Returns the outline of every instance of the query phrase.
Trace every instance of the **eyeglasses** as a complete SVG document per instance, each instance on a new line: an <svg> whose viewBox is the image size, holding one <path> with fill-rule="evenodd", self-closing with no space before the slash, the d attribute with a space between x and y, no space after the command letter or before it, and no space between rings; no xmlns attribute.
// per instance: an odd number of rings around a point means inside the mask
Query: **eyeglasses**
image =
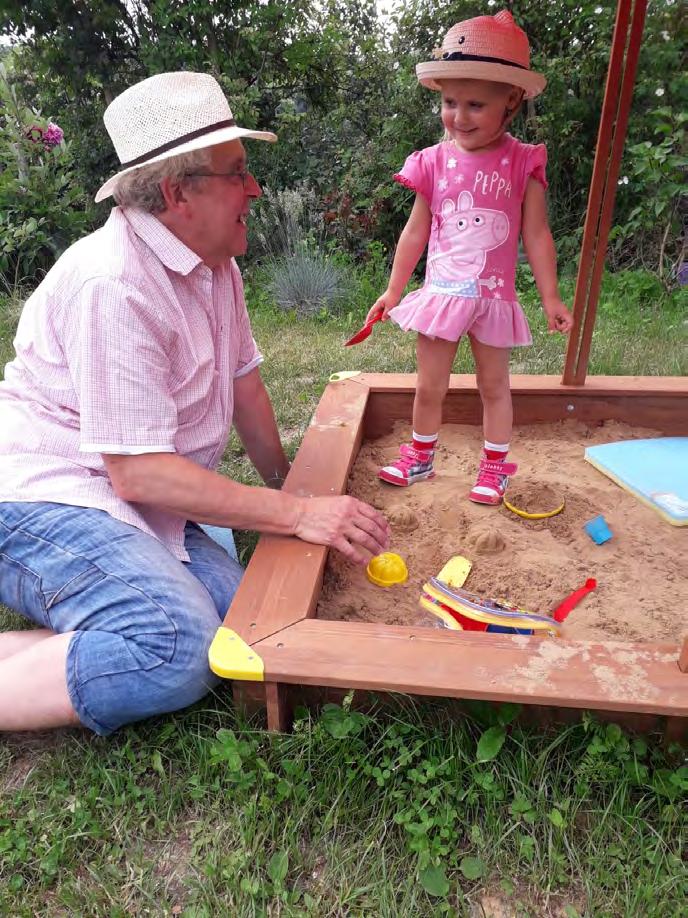
<svg viewBox="0 0 688 918"><path fill-rule="evenodd" d="M241 171L226 172L197 171L184 173L184 177L221 177L230 179L233 178L240 178L244 188L248 178L251 174L247 168Z"/></svg>

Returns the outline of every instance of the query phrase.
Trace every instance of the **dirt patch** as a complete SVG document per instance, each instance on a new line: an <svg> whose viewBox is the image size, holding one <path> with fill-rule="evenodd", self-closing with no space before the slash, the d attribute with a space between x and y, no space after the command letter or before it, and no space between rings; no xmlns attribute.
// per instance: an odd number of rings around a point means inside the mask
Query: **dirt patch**
<svg viewBox="0 0 688 918"><path fill-rule="evenodd" d="M471 918L521 918L525 915L541 918L567 918L567 906L572 907L571 898L545 893L535 888L519 885L508 896L503 890L492 890L483 892L476 901L471 902L470 913ZM579 893L575 898L574 912L581 915L585 913L584 896Z"/></svg>
<svg viewBox="0 0 688 918"><path fill-rule="evenodd" d="M574 610L565 627L566 636L582 639L675 642L688 632L688 581L684 575L688 548L688 527L671 527L649 508L584 461L585 446L624 439L654 436L658 433L614 422L592 426L574 420L518 428L510 458L520 466L507 494L514 504L531 512L543 512L565 501L564 512L545 520L525 520L505 509L473 505L466 497L474 480L482 439L480 429L465 425L445 425L442 429L434 479L401 489L377 480L378 467L398 455L398 444L410 440L409 425L398 425L393 435L363 444L350 478L348 492L385 511L393 529L391 550L400 553L410 569L408 582L385 590L369 583L363 569L352 566L331 552L317 613L320 618L434 626L436 620L417 606L423 581L437 573L452 555L464 555L474 563L465 588L489 598L504 598L534 612L547 614L591 576L597 579L599 587ZM583 523L602 513L614 534L612 540L598 547L583 530Z"/></svg>
<svg viewBox="0 0 688 918"><path fill-rule="evenodd" d="M2 735L3 754L0 758L0 796L4 794L10 795L20 791L31 782L33 773L42 763L46 756L55 754L64 743L68 741L71 731L56 730L52 731L23 733L7 732Z"/></svg>
<svg viewBox="0 0 688 918"><path fill-rule="evenodd" d="M174 903L172 910L172 915L181 914L189 893L188 885L190 878L198 876L193 863L193 846L189 836L185 833L156 843L147 844L145 853L147 862L154 865L154 875L161 880L167 898Z"/></svg>

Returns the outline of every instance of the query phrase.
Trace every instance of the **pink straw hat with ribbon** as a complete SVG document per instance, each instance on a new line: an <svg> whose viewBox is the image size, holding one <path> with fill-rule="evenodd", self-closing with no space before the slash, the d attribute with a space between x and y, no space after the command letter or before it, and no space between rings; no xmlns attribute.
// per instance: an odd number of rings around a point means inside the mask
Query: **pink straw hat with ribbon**
<svg viewBox="0 0 688 918"><path fill-rule="evenodd" d="M456 24L447 32L441 48L434 50L432 60L418 64L416 71L420 83L430 89L440 92L442 80L459 79L473 79L493 81L513 85L524 90L526 98L534 98L542 92L546 84L546 78L530 69L530 51L527 37L523 30L517 26L510 12L502 11L494 16L480 16Z"/></svg>

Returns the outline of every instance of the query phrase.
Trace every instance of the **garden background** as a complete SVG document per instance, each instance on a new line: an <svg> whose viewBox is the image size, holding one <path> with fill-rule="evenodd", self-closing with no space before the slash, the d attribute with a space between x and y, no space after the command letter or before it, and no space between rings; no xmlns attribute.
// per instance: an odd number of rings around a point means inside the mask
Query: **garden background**
<svg viewBox="0 0 688 918"><path fill-rule="evenodd" d="M457 721L438 703L359 714L346 703L313 718L302 710L293 736L272 736L241 720L224 690L188 712L131 728L106 741L72 731L0 740L0 914L154 915L646 915L679 916L686 902L686 805L688 771L683 753L591 721L548 733L513 724L514 710L474 707L471 719ZM394 243L409 211L411 195L390 179L409 152L440 139L437 98L418 86L413 70L456 20L509 7L530 36L534 67L548 76L546 93L519 116L512 132L549 147L550 214L566 300L571 301L616 4L568 0L481 3L409 0L383 18L370 0L215 2L211 0L0 0L0 138L0 366L11 359L13 333L24 300L69 243L105 222L110 204L93 205L93 194L118 165L101 120L104 108L122 89L155 72L186 68L213 73L224 87L239 123L277 131L277 146L247 142L251 167L266 193L254 207L249 255L241 263L255 335L266 358L263 370L287 449L293 456L330 373L338 370L413 371L413 340L385 326L352 355L340 346L384 287ZM688 319L685 266L685 22L680 2L650 1L591 358L591 373L688 375ZM530 270L521 264L517 283L534 331L534 345L515 354L514 371L559 373L565 343L545 332ZM237 439L232 437L221 470L244 482L258 483ZM249 557L256 537L239 533L242 560ZM17 627L21 620L0 608L0 628ZM460 350L456 370L470 373L469 354Z"/></svg>

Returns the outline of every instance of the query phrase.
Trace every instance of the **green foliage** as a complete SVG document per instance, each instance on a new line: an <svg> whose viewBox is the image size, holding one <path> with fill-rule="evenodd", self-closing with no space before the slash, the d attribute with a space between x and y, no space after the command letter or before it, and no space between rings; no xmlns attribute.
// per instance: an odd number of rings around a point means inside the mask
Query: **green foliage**
<svg viewBox="0 0 688 918"><path fill-rule="evenodd" d="M272 259L316 252L326 243L323 214L319 212L317 194L303 181L295 186L275 191L267 185L262 195L253 205L251 212L251 237L250 256L252 261L259 261L264 258Z"/></svg>
<svg viewBox="0 0 688 918"><path fill-rule="evenodd" d="M0 911L9 914L44 913L46 902L75 914L125 914L112 904L126 902L126 914L154 909L161 914L299 915L308 918L329 914L472 914L488 899L503 901L517 914L546 915L554 908L565 915L652 915L671 918L681 913L688 887L684 867L688 772L680 754L648 738L631 737L617 726L586 717L582 724L542 734L513 721L514 711L480 706L480 722L440 703L416 707L406 698L390 709L356 712L353 692L339 705L327 705L318 717L299 709L292 735L274 735L242 722L221 695L165 720L133 726L106 740L69 733L50 742L10 736L0 749ZM476 761L479 738L506 718L511 722L508 740L489 763Z"/></svg>
<svg viewBox="0 0 688 918"><path fill-rule="evenodd" d="M387 251L380 242L371 242L357 259L340 249L335 242L326 238L325 216L318 211L318 200L314 189L303 182L295 187L276 191L268 187L254 205L251 218L253 269L249 269L248 289L263 301L272 302L281 310L293 311L297 317L345 313L351 316L367 312L386 284L390 265Z"/></svg>
<svg viewBox="0 0 688 918"><path fill-rule="evenodd" d="M372 239L392 249L410 210L410 194L391 180L410 151L434 143L441 137L437 95L419 87L414 71L456 20L487 12L485 4L463 0L412 0L396 6L392 19L379 20L374 0L341 0L253 3L243 0L219 4L209 0L141 0L131 5L112 0L70 0L57 6L49 0L5 0L6 17L0 32L22 40L14 49L17 87L24 101L57 114L70 141L79 185L90 195L116 167L116 159L101 122L103 108L117 93L140 78L163 70L193 69L214 73L227 93L240 124L275 128L281 140L277 146L248 142L252 168L275 192L306 182L328 238L354 257L363 257ZM551 220L563 268L576 267L614 23L614 5L590 0L559 0L555 3L515 0L509 6L530 37L534 67L544 72L549 83L544 94L526 107L512 129L523 140L548 146ZM663 0L649 5L617 199L610 255L614 268L642 266L659 274L671 286L682 261L682 172L687 82L683 65L686 35L679 4Z"/></svg>
<svg viewBox="0 0 688 918"><path fill-rule="evenodd" d="M685 256L685 240L681 239L682 221L685 217L685 175L688 161L685 150L687 113L664 106L648 112L647 119L652 138L629 146L625 161L630 175L623 175L619 182L623 191L632 184L633 200L637 202L628 213L626 222L616 225L610 234L613 254L617 257L633 240L643 240L643 246L634 245L637 261L658 267L659 276L675 283Z"/></svg>
<svg viewBox="0 0 688 918"><path fill-rule="evenodd" d="M271 261L268 266L270 292L278 306L285 310L292 310L300 317L336 311L341 305L346 295L346 284L342 271L324 255L318 252L303 252L298 254Z"/></svg>
<svg viewBox="0 0 688 918"><path fill-rule="evenodd" d="M477 762L486 762L495 758L501 749L506 739L506 732L503 726L495 726L488 729L481 737L478 744L477 757Z"/></svg>
<svg viewBox="0 0 688 918"><path fill-rule="evenodd" d="M86 197L76 181L69 144L63 140L51 140L52 136L59 137L62 131L37 112L19 103L10 71L0 63L0 218L0 275L10 287L27 278L34 278L45 272L65 248L91 227Z"/></svg>

